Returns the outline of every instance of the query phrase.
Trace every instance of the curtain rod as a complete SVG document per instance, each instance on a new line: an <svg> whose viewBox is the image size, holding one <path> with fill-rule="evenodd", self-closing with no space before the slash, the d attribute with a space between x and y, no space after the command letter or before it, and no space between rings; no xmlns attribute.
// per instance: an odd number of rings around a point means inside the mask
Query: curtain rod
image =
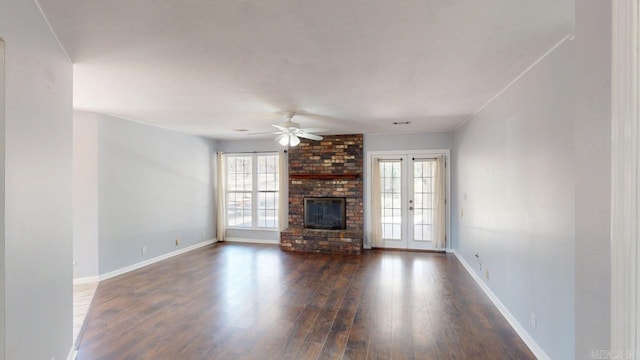
<svg viewBox="0 0 640 360"><path fill-rule="evenodd" d="M426 158L412 158L412 160L436 160L439 158L435 157L430 157Z"/></svg>
<svg viewBox="0 0 640 360"><path fill-rule="evenodd" d="M215 153L217 154L251 154L270 153L276 153L280 151L278 150L275 150L271 151L255 151L237 152L225 152L219 151ZM286 153L289 151L285 149L284 152Z"/></svg>
<svg viewBox="0 0 640 360"><path fill-rule="evenodd" d="M383 161L394 162L403 161L403 159L402 158L396 159L380 158L375 159L378 161ZM418 158L412 157L412 160L436 160L439 158L435 157L423 158Z"/></svg>

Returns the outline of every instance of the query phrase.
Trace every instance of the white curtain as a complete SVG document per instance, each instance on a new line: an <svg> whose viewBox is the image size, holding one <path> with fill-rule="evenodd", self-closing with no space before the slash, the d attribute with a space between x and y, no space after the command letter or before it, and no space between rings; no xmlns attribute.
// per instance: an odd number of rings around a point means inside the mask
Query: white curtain
<svg viewBox="0 0 640 360"><path fill-rule="evenodd" d="M372 161L371 190L371 247L382 247L383 244L382 239L382 212L380 176L380 163L379 159L375 158Z"/></svg>
<svg viewBox="0 0 640 360"><path fill-rule="evenodd" d="M446 177L445 156L441 155L436 158L434 172L434 211L433 234L435 242L435 247L439 249L445 248L446 244L446 204L445 200L446 196Z"/></svg>
<svg viewBox="0 0 640 360"><path fill-rule="evenodd" d="M217 155L217 179L216 214L216 219L217 241L224 241L226 234L226 156L220 151Z"/></svg>
<svg viewBox="0 0 640 360"><path fill-rule="evenodd" d="M278 224L279 232L287 228L289 223L288 214L288 161L287 152L284 150L279 150L279 165L278 169L279 183L278 216Z"/></svg>

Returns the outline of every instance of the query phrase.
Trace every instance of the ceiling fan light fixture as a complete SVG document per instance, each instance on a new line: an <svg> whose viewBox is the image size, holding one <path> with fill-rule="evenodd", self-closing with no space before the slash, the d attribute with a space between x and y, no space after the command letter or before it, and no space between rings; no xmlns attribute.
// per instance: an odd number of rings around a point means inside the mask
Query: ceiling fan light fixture
<svg viewBox="0 0 640 360"><path fill-rule="evenodd" d="M298 145L300 143L300 139L295 135L289 135L289 142L290 146L294 147Z"/></svg>
<svg viewBox="0 0 640 360"><path fill-rule="evenodd" d="M286 134L282 134L276 138L276 140L279 144L283 146L287 146L289 142L289 136Z"/></svg>

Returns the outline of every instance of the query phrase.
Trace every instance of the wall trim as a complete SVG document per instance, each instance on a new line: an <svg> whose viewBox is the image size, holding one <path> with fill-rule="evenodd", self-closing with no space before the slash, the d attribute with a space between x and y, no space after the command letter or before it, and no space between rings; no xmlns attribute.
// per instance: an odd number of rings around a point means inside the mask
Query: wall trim
<svg viewBox="0 0 640 360"><path fill-rule="evenodd" d="M76 360L78 352L75 347L76 346L72 346L72 347L67 357L67 360Z"/></svg>
<svg viewBox="0 0 640 360"><path fill-rule="evenodd" d="M100 276L98 275L94 276L92 276L76 278L73 279L73 285L79 285L83 284L92 283L100 281Z"/></svg>
<svg viewBox="0 0 640 360"><path fill-rule="evenodd" d="M5 267L6 263L5 215L6 201L6 190L5 186L6 170L5 159L6 125L6 94L5 47L5 43L0 36L0 167L2 175L0 178L0 261L0 306L2 306L0 313L0 359L4 360L6 355L6 321L6 271Z"/></svg>
<svg viewBox="0 0 640 360"><path fill-rule="evenodd" d="M236 237L232 238L226 238L226 242L246 243L263 244L271 244L278 245L280 244L279 240L269 239L257 239L241 238Z"/></svg>
<svg viewBox="0 0 640 360"><path fill-rule="evenodd" d="M640 331L637 326L640 321L640 298L638 293L640 277L638 273L640 266L638 216L640 212L640 203L638 197L640 193L640 180L638 172L640 168L639 144L640 136L640 87L639 83L640 69L638 50L640 46L640 0L613 0L612 88L612 160L611 177L612 185L611 218L611 354L638 354L640 350Z"/></svg>
<svg viewBox="0 0 640 360"><path fill-rule="evenodd" d="M463 122L458 125L454 131L455 132L458 130L468 122L475 117L498 98L521 78L527 74L531 70L539 63L553 52L566 41L569 40L569 41L573 40L574 36L573 34L569 34L565 36L550 49L541 56L530 65L521 73L511 81L501 90L479 108L472 114L466 118Z"/></svg>
<svg viewBox="0 0 640 360"><path fill-rule="evenodd" d="M61 51L62 51L69 63L73 63L73 62L67 51L60 40L58 36L51 25L48 18L43 10L41 5L38 0L34 0L34 2L43 19L47 25L49 29L51 34L55 39Z"/></svg>
<svg viewBox="0 0 640 360"><path fill-rule="evenodd" d="M454 255L484 292L508 322L514 330L536 357L537 359L546 360L550 358L509 311L507 308L499 299L488 286L477 274L470 265L466 261L458 251L454 249L451 251Z"/></svg>
<svg viewBox="0 0 640 360"><path fill-rule="evenodd" d="M107 280L116 276L124 274L138 269L167 259L200 248L217 242L217 240L211 239L212 240L205 241L162 255L128 266L103 274L99 275L99 281Z"/></svg>

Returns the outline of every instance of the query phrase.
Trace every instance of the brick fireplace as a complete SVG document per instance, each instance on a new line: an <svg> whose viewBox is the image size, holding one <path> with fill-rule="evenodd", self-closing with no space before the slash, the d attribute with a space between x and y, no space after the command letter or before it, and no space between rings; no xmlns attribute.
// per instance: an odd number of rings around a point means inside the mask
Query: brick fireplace
<svg viewBox="0 0 640 360"><path fill-rule="evenodd" d="M345 135L325 136L322 141L303 140L298 146L290 149L288 154L289 168L289 227L281 232L281 249L287 251L357 254L361 253L363 242L363 135ZM346 198L346 229L332 230L305 228L304 198Z"/></svg>

